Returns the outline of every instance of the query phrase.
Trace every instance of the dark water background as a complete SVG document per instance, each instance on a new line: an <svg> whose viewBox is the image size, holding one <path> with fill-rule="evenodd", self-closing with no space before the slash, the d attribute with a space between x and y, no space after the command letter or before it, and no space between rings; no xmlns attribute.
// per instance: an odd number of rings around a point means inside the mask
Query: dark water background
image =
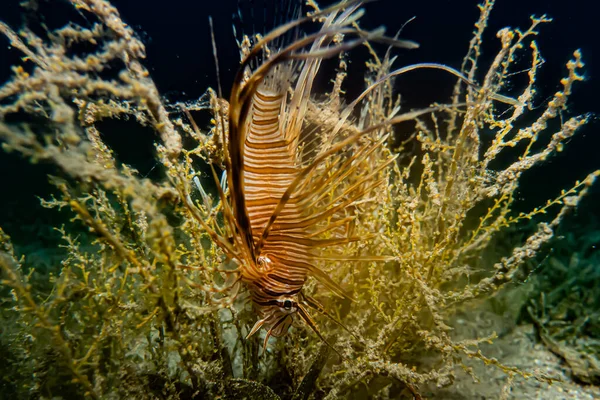
<svg viewBox="0 0 600 400"><path fill-rule="evenodd" d="M152 1L146 0L120 0L114 2L123 17L141 36L147 47L147 65L161 93L170 101L191 100L200 97L208 87L217 85L207 16L213 17L221 71L221 83L224 93L228 93L239 62L239 55L232 31L233 16L240 5L244 10L246 32L254 27L258 32L273 24L274 0L219 0L215 1L195 0ZM591 0L554 1L530 0L498 0L492 14L485 40L482 68L487 66L498 48L495 32L505 26L528 28L530 14L546 14L554 19L553 23L542 26L538 44L546 62L539 75L536 104L542 105L560 87L559 81L566 73L565 65L576 48L582 49L587 81L576 86L569 113L600 113L600 63L594 61L594 53L598 54L599 23ZM391 37L410 17L417 17L405 27L401 37L419 42L421 48L410 51L398 51L397 66L420 62L440 62L459 69L479 13L476 0L441 0L419 1L382 0L368 4L360 26L367 29L385 25ZM40 208L37 196L46 197L53 191L47 182L46 173L58 173L52 166L31 164L17 155L0 152L0 223L19 245L33 240L52 241L52 233L44 227L61 224L66 216ZM525 176L520 193L523 210L544 202L600 166L600 123L595 115L591 123L570 141L563 152ZM159 174L153 155L156 138L152 132L130 124L118 123L104 130L107 140L113 147L121 160L136 167L142 174L158 178ZM443 72L423 71L413 73L398 80L397 85L407 109L425 106L435 101L446 102L455 81ZM52 28L60 27L71 18L82 25L87 23L65 0L40 1L40 14L27 16ZM362 76L366 51L358 48L353 54L346 88L351 99L364 88ZM17 63L21 54L9 48L5 38L0 38L0 82L5 82L10 76L10 65ZM18 29L25 17L16 0L3 0L0 4L0 19ZM586 221L600 216L600 181L577 213L577 218ZM249 20L250 8L257 10L253 23ZM328 83L327 75L318 83L326 90ZM265 24L262 10L269 9Z"/></svg>

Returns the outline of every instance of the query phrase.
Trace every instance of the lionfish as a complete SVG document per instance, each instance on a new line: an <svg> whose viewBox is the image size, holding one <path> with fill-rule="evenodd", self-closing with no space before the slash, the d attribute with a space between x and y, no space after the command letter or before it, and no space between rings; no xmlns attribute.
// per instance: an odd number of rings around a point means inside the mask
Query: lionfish
<svg viewBox="0 0 600 400"><path fill-rule="evenodd" d="M229 100L220 116L222 128L228 196L223 182L218 184L225 223L232 238L225 238L212 231L211 236L238 265L235 281L241 281L247 290L258 318L247 337L264 328L267 332L264 342L264 349L270 336L279 337L285 335L297 315L329 346L308 311L314 309L344 327L317 301L302 291L309 275L338 296L353 300L349 294L316 265L319 260L344 260L344 257L324 256L321 250L364 240L369 238L351 236L351 229L338 229L351 224L357 203L382 182L379 173L395 160L392 156L384 160L373 170L360 170L363 161L386 143L386 134L375 135L366 140L369 133L385 131L392 124L414 118L422 113L434 111L436 107L396 116L397 108L382 122L359 128L354 124L341 135L342 127L351 116L353 107L370 92L399 74L418 67L444 69L466 80L451 68L435 64L412 65L383 76L369 87L339 115L339 121L329 136L332 141L316 149L311 143L318 139L306 124L315 79L323 59L339 55L367 42L379 41L395 47L412 49L418 46L414 42L384 37L382 29L367 31L360 29L357 22L363 13L361 6L370 0L350 0L319 10L312 1L315 12L283 24L264 36L257 35L253 46L246 42L240 67L234 82ZM320 22L320 28L314 33L295 38L287 44L283 40L301 24ZM379 255L345 259L387 261L388 257ZM351 184L339 184L352 175ZM323 164L333 158L329 168Z"/></svg>

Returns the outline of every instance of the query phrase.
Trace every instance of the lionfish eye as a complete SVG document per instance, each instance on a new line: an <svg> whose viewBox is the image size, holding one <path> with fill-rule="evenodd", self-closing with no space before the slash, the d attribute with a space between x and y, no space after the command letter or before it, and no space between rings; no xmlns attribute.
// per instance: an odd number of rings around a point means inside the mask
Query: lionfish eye
<svg viewBox="0 0 600 400"><path fill-rule="evenodd" d="M292 307L292 301L290 300L284 300L283 304L283 308L287 310L290 310Z"/></svg>

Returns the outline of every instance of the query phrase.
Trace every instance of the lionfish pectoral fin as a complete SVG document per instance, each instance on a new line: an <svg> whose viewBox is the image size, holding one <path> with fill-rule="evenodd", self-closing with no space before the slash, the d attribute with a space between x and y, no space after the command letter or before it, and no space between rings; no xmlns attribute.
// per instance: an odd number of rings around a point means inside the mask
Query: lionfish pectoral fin
<svg viewBox="0 0 600 400"><path fill-rule="evenodd" d="M304 308L298 303L298 313L303 320L327 346L334 350L342 359L346 358L332 345L325 339L318 329L317 325Z"/></svg>
<svg viewBox="0 0 600 400"><path fill-rule="evenodd" d="M264 340L263 345L263 347L261 355L262 355L263 357L266 352L266 350L269 338L270 338L271 334L273 328L271 328L267 333Z"/></svg>
<svg viewBox="0 0 600 400"><path fill-rule="evenodd" d="M266 321L266 317L262 319L258 320L250 331L247 335L245 339L247 340L248 339L258 331L263 326Z"/></svg>
<svg viewBox="0 0 600 400"><path fill-rule="evenodd" d="M308 306L316 310L328 318L346 331L350 334L355 338L357 338L355 334L348 329L345 325L328 312L326 311L325 307L321 304L315 299L307 295L302 292L299 293L301 297Z"/></svg>
<svg viewBox="0 0 600 400"><path fill-rule="evenodd" d="M264 355L265 354L268 342L269 339L272 334L272 332L282 324L286 319L291 318L289 317L291 316L287 315L278 320L268 331L265 337L263 344L263 348L262 355Z"/></svg>
<svg viewBox="0 0 600 400"><path fill-rule="evenodd" d="M322 284L332 291L333 293L342 298L348 299L353 302L357 301L338 284L334 281L324 272L319 268L315 266L311 265L309 268L309 270L316 279Z"/></svg>

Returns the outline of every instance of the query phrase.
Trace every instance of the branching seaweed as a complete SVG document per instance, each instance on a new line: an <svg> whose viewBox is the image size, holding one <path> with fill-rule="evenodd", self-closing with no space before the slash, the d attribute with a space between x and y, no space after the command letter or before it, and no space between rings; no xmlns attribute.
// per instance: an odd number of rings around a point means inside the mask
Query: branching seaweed
<svg viewBox="0 0 600 400"><path fill-rule="evenodd" d="M309 398L314 392L327 399L351 397L353 389L361 385L369 396L391 397L391 388L418 399L420 384L450 385L460 371L474 374L462 361L471 357L505 372L511 381L517 376L552 381L535 371L524 371L483 354L478 343L494 341L494 336L464 340L454 339L449 322L453 307L477 297L490 296L513 278L521 266L541 253L568 212L575 208L599 175L597 170L530 212L514 213L517 190L523 173L551 158L590 118L586 115L569 116L566 105L574 84L582 80L582 55L575 50L562 85L540 114L529 123L537 73L543 61L534 39L541 25L551 20L535 16L526 30L504 28L497 34L501 47L489 68L482 72L479 61L482 38L494 1L488 0L480 6L481 14L450 103L402 115L400 102L394 90L391 52L380 57L372 47L365 84L370 88L362 100L344 105L342 88L347 77L345 53L341 55L332 93L318 101L311 98L305 124L313 133L302 149L325 156L314 175L337 182L326 195L333 200L361 184L367 194L343 220L328 221L317 234L334 239L340 235L370 237L369 242L350 242L335 253L323 254L320 266L357 301L340 300L309 279L304 292L320 300L349 330L344 330L327 317L316 317L326 337L333 338L342 358L333 353L306 326L294 326L288 335L270 343L263 355L259 347L264 337L245 339L255 320L236 274L239 265L222 251L232 245L225 238L236 228L223 224L229 192L218 172L227 162L227 102L210 89L204 98L169 113L144 63L144 45L107 0L70 0L73 5L95 22L86 27L70 24L41 38L26 28L18 33L2 22L0 30L24 56L24 66L13 66L13 77L0 88L0 138L6 151L15 151L35 162L50 162L62 169L62 178L52 177L57 195L41 203L46 207L70 209L73 220L90 231L78 238L59 226L67 254L45 288L30 285L36 271L27 269L27 258L14 253L8 235L0 230L0 268L2 272L3 318L2 350L10 352L18 397L165 398L238 398L242 394L255 398ZM100 121L130 118L157 132L156 154L167 178L158 182L141 177L133 168L119 163L101 135ZM524 240L491 265L481 265L480 256L504 230L536 221ZM513 72L516 58L529 54L528 83L515 100L501 95ZM346 155L362 151L381 139L388 141L357 160L370 177L342 173ZM327 153L346 138L368 126L376 126L369 135L338 152ZM394 137L394 123L416 119L415 132L403 141ZM210 163L219 196L210 195L211 180L201 180L197 171L199 163ZM212 112L211 126L204 130L192 121L189 110ZM8 124L5 117L19 113L44 124ZM95 50L84 55L72 50L77 43L85 43ZM252 46L252 37L240 43L246 54ZM385 256L371 262L363 261L367 255ZM419 150L409 153L409 142Z"/></svg>

